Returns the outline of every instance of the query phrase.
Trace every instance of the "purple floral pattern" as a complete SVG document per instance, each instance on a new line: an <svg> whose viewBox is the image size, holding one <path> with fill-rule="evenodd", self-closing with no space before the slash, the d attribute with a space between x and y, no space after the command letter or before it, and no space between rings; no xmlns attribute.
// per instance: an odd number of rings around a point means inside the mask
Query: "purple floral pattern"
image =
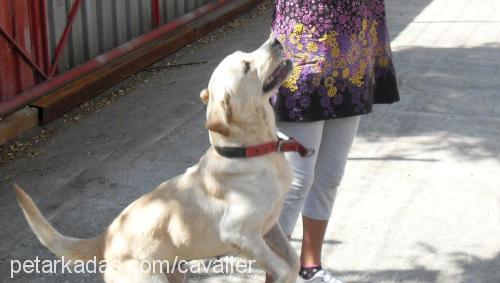
<svg viewBox="0 0 500 283"><path fill-rule="evenodd" d="M295 65L292 73L271 101L276 111L278 119L284 121L315 121L371 113L373 103L391 103L399 100L399 98L386 23L384 0L276 0L272 26L273 35L284 45L286 55Z"/></svg>

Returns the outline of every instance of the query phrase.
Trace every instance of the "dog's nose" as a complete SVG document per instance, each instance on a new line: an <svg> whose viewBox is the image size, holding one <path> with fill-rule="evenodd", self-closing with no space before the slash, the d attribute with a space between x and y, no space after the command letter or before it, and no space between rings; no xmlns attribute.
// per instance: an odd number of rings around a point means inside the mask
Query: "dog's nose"
<svg viewBox="0 0 500 283"><path fill-rule="evenodd" d="M278 41L280 40L274 39L273 44L272 42L272 47L275 48L279 48L279 49L283 48L282 44Z"/></svg>

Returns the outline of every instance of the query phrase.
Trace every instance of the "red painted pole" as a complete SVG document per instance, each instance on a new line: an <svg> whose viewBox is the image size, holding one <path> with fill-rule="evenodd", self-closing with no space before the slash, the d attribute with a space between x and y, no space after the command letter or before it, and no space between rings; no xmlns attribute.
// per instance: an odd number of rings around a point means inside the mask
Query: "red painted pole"
<svg viewBox="0 0 500 283"><path fill-rule="evenodd" d="M76 0L73 5L68 16L67 24L56 47L54 60L50 69L48 73L49 77L53 77L57 69L57 66L62 55L64 49L67 43L68 38L73 26L74 21L79 10L81 6L81 0Z"/></svg>
<svg viewBox="0 0 500 283"><path fill-rule="evenodd" d="M152 19L153 25L154 23L154 28L158 27L160 24L160 5L159 0L151 0Z"/></svg>
<svg viewBox="0 0 500 283"><path fill-rule="evenodd" d="M103 54L98 56L84 64L78 67L72 69L62 74L32 88L0 104L0 117L4 117L22 107L50 92L110 62L134 50L139 47L151 42L180 27L232 1L233 0L219 0L205 5L195 10L157 28L147 33L121 45Z"/></svg>

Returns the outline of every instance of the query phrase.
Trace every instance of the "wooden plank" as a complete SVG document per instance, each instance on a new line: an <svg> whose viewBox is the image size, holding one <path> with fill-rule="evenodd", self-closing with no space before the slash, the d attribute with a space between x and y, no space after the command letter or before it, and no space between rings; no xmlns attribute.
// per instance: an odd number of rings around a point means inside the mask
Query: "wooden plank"
<svg viewBox="0 0 500 283"><path fill-rule="evenodd" d="M24 132L38 125L38 111L36 108L28 107L20 110L8 116L4 119L0 121L0 145L2 145L9 141L13 139Z"/></svg>
<svg viewBox="0 0 500 283"><path fill-rule="evenodd" d="M236 0L209 14L204 16L188 25L178 28L173 32L134 51L74 81L30 104L31 105L40 109L41 123L46 123L56 118L106 89L127 78L132 74L156 62L217 28L245 12L250 10L264 0Z"/></svg>

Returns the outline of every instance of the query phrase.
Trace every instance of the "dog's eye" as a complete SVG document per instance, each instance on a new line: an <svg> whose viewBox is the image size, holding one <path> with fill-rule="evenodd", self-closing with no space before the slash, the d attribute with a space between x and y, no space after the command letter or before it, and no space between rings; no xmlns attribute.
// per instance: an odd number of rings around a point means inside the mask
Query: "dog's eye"
<svg viewBox="0 0 500 283"><path fill-rule="evenodd" d="M244 72L245 74L249 72L251 68L251 63L247 61L244 61Z"/></svg>

